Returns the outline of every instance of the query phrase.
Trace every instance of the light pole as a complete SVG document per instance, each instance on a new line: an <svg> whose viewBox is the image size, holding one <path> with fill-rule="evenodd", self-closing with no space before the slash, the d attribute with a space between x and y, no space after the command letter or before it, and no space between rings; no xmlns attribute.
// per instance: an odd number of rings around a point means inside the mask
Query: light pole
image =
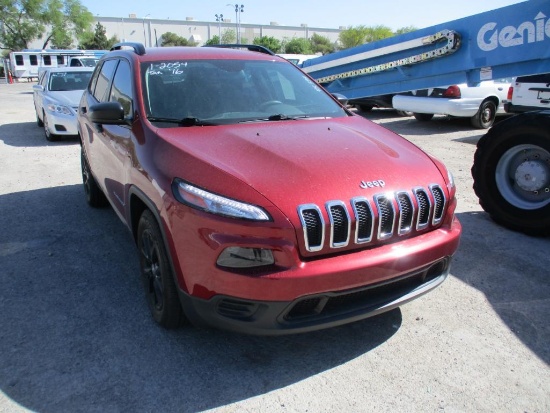
<svg viewBox="0 0 550 413"><path fill-rule="evenodd" d="M236 16L237 42L239 44L241 40L240 33L240 14L245 11L244 10L244 5L242 4L239 6L238 4L234 4L234 9L235 11ZM233 6L233 5L229 4L226 5L229 6Z"/></svg>
<svg viewBox="0 0 550 413"><path fill-rule="evenodd" d="M142 22L143 26L144 42L144 46L146 47L147 45L147 41L145 27L145 19L151 15L149 14L148 14L144 17L143 18Z"/></svg>
<svg viewBox="0 0 550 413"><path fill-rule="evenodd" d="M221 38L221 22L223 22L223 14L215 14L216 20L218 23L218 33L219 41L220 45L222 43Z"/></svg>

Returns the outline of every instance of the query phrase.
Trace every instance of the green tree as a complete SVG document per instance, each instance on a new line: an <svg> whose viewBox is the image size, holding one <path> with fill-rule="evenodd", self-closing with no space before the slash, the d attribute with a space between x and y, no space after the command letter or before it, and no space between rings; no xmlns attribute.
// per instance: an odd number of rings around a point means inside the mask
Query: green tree
<svg viewBox="0 0 550 413"><path fill-rule="evenodd" d="M281 50L281 42L277 39L273 37L269 36L261 36L263 37L258 37L253 40L253 44L263 46L267 48L275 53L279 53Z"/></svg>
<svg viewBox="0 0 550 413"><path fill-rule="evenodd" d="M347 29L340 32L339 37L340 42L343 49L354 47L367 43L391 37L395 35L389 27L381 25L369 27L361 25L354 27L348 27Z"/></svg>
<svg viewBox="0 0 550 413"><path fill-rule="evenodd" d="M411 32L418 30L419 29L414 26L405 26L407 27L403 27L396 30L394 34L397 35L398 35Z"/></svg>
<svg viewBox="0 0 550 413"><path fill-rule="evenodd" d="M47 48L50 43L55 47L70 48L73 37L79 39L91 25L93 21L93 15L77 0L0 0L0 17L3 29L0 33L0 43L2 48L12 50L19 50L27 48L32 41L39 39L44 39L42 49Z"/></svg>
<svg viewBox="0 0 550 413"><path fill-rule="evenodd" d="M162 47L173 46L193 46L192 42L190 42L186 39L172 32L167 32L162 35L161 44Z"/></svg>
<svg viewBox="0 0 550 413"><path fill-rule="evenodd" d="M220 37L217 35L216 35L212 37L212 38L205 42L205 45L216 45L220 44Z"/></svg>
<svg viewBox="0 0 550 413"><path fill-rule="evenodd" d="M367 27L366 32L365 42L368 43L387 38L392 37L394 34L390 28L386 26L382 25L377 25L379 26Z"/></svg>
<svg viewBox="0 0 550 413"><path fill-rule="evenodd" d="M237 36L235 31L230 29L225 29L222 34L221 39L221 43L224 44L232 44L236 43Z"/></svg>
<svg viewBox="0 0 550 413"><path fill-rule="evenodd" d="M309 40L304 38L294 38L285 44L285 53L292 54L313 54L312 46Z"/></svg>
<svg viewBox="0 0 550 413"><path fill-rule="evenodd" d="M0 16L3 29L0 33L0 42L3 49L18 50L28 48L28 44L34 40L40 38L45 30L45 18L42 14L44 7L44 0L30 0L26 1L22 0L0 0Z"/></svg>
<svg viewBox="0 0 550 413"><path fill-rule="evenodd" d="M119 40L116 36L112 36L109 40L106 35L106 28L99 22L97 22L94 32L88 31L84 33L81 37L80 43L78 47L85 50L108 50L115 44L119 42Z"/></svg>
<svg viewBox="0 0 550 413"><path fill-rule="evenodd" d="M47 48L49 41L56 48L68 48L72 47L73 38L80 39L83 34L88 30L93 21L93 15L77 0L47 0L47 9L46 16L51 29L46 35L42 48Z"/></svg>
<svg viewBox="0 0 550 413"><path fill-rule="evenodd" d="M334 52L335 48L331 41L327 37L314 33L309 40L311 44L312 49L314 53L320 53L324 55Z"/></svg>
<svg viewBox="0 0 550 413"><path fill-rule="evenodd" d="M366 39L367 31L366 26L359 26L353 27L351 26L344 30L340 32L339 36L339 40L342 48L345 49L358 46L364 44Z"/></svg>

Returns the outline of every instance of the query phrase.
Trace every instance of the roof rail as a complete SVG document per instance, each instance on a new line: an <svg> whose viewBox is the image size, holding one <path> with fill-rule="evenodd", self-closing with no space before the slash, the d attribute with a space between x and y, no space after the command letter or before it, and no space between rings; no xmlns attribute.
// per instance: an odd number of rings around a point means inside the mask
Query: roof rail
<svg viewBox="0 0 550 413"><path fill-rule="evenodd" d="M136 42L121 42L111 46L113 47L109 50L111 51L118 50L122 50L125 48L132 48L136 54L140 55L144 55L145 53L145 48L143 44Z"/></svg>
<svg viewBox="0 0 550 413"><path fill-rule="evenodd" d="M205 45L202 47L215 47L226 48L241 49L245 49L251 51L258 52L270 55L274 55L276 54L269 49L263 46L251 44L215 44L213 45Z"/></svg>

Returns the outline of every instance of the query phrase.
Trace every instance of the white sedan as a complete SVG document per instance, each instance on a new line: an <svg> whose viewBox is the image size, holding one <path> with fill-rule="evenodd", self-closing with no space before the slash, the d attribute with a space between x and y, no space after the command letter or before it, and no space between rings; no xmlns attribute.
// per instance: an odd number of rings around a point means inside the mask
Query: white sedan
<svg viewBox="0 0 550 413"><path fill-rule="evenodd" d="M486 129L491 127L497 115L505 114L504 108L510 83L509 79L486 81L481 82L479 86L470 87L465 84L453 85L446 87L415 91L408 94L393 96L393 107L398 110L412 112L417 120L424 121L430 120L435 114L439 114L457 117L470 117L473 127Z"/></svg>
<svg viewBox="0 0 550 413"><path fill-rule="evenodd" d="M79 102L84 90L88 85L89 81L94 69L93 67L60 67L46 69L39 71L39 77L38 84L33 87L33 96L37 122L38 126L43 127L47 141L53 141L64 135L69 136L78 134L77 125L77 113Z"/></svg>

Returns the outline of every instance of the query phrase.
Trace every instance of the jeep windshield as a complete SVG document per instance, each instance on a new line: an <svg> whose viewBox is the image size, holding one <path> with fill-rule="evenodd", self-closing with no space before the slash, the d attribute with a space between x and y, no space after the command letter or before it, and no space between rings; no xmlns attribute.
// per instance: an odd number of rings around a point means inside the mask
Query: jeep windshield
<svg viewBox="0 0 550 413"><path fill-rule="evenodd" d="M144 63L142 67L142 82L145 105L148 119L161 127L196 126L212 126L226 124L252 122L268 122L288 120L302 120L348 116L345 110L339 105L317 84L291 64L285 62L254 60L188 60L186 61L160 61L152 63Z"/></svg>

